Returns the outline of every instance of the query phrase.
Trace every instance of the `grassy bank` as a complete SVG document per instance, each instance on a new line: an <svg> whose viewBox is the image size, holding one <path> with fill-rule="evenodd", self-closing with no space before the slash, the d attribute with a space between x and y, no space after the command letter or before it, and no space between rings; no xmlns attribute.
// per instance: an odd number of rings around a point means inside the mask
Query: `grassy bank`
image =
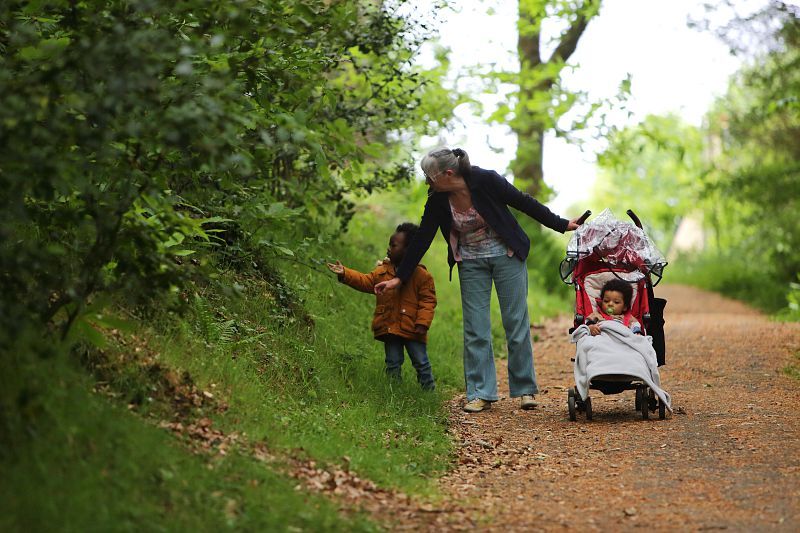
<svg viewBox="0 0 800 533"><path fill-rule="evenodd" d="M232 298L208 291L197 294L193 304L193 321L182 321L180 327L152 334L169 365L188 370L208 389L212 383L232 407L218 419L222 427L243 432L280 449L301 449L313 458L339 464L346 455L350 468L382 485L414 493L430 493L431 483L447 469L453 449L446 431L445 401L463 391L462 340L460 294L457 271L450 282L444 242L438 236L423 261L436 280L438 304L427 347L437 382L437 391L425 394L418 386L413 368L406 361L400 385L384 378L383 345L372 338L370 327L375 298L344 286L321 263L337 259L350 267L367 272L384 256L389 236L400 221L420 219L424 190L410 194L382 194L362 202L347 231L338 241L320 247L300 264L291 259L279 264L285 278L301 299L313 327L303 320L276 315L275 296L251 279L229 279L242 285L240 297ZM545 291L532 287L529 296L534 317L562 311L566 306L559 293L541 297ZM497 357L507 355L496 298L492 298L493 332ZM225 328L236 330L226 337Z"/></svg>
<svg viewBox="0 0 800 533"><path fill-rule="evenodd" d="M90 392L94 383L76 363L61 355L46 359L5 361L3 382L4 430L2 450L0 454L0 529L6 531L216 531L228 529L262 531L295 529L333 531L349 530L370 531L375 527L361 517L342 518L334 506L323 498L294 491L295 483L242 453L208 456L191 454L181 442L134 414L126 406ZM12 414L8 409L10 399L18 410Z"/></svg>
<svg viewBox="0 0 800 533"><path fill-rule="evenodd" d="M375 299L338 283L322 262L335 259L366 272L384 255L389 235L401 220L418 221L423 200L413 195L380 195L361 203L348 232L300 257L222 272L214 283L198 281L183 294L189 310L181 316L155 304L144 310L117 306L115 314L129 322L127 329L102 328L107 344L101 348L85 346L46 358L23 355L4 363L2 401L3 421L1 525L4 530L215 530L227 528L255 530L371 530L374 526L358 515L341 516L327 500L293 489L298 483L250 456L252 445L262 445L279 457L312 458L323 466L346 467L383 487L436 498L433 481L449 468L453 449L447 432L446 401L463 390L461 314L458 275L450 282L443 241L438 236L424 262L435 278L439 302L428 345L438 389L430 394L420 390L409 362L405 364L402 384L385 379L382 345L373 340L369 327ZM186 442L158 425L179 421L185 425L207 419L215 430L240 437L222 454L213 445L209 453L191 454ZM532 286L529 295L534 319L570 308L562 294ZM492 305L496 355L506 355L496 298ZM531 272L532 283L538 283L541 272Z"/></svg>

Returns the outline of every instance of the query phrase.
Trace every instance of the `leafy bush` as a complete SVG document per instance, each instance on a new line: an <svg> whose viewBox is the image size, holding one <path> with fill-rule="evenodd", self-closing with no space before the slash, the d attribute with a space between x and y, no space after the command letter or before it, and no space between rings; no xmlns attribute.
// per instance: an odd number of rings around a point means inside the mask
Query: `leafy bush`
<svg viewBox="0 0 800 533"><path fill-rule="evenodd" d="M350 190L369 190L408 174L386 141L389 132L412 127L423 129L449 113L443 104L435 115L422 104L426 94L441 91L435 74L414 70L408 63L425 34L387 3L268 0L164 3L152 0L123 0L111 2L4 2L0 8L0 151L0 287L8 304L0 308L0 346L9 346L23 321L60 326L62 337L84 313L91 295L114 290L144 298L182 284L187 277L175 260L200 248L227 244L217 235L225 221L236 220L244 235L279 254L286 253L285 236L269 231L269 223L293 212L299 232L347 218L349 206L343 195Z"/></svg>

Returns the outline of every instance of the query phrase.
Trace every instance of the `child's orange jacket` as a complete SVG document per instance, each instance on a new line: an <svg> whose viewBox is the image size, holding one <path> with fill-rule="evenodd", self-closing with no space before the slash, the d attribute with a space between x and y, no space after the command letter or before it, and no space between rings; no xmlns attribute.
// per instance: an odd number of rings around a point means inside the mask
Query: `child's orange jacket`
<svg viewBox="0 0 800 533"><path fill-rule="evenodd" d="M436 303L435 287L433 278L422 265L418 265L409 280L398 289L388 291L376 296L376 305L372 327L375 338L390 334L427 344L427 334L420 335L415 332L415 325L421 325L429 328L433 320ZM389 261L385 261L367 275L346 267L343 274L338 277L341 282L363 292L372 293L375 285L380 282L389 280L395 277L395 268Z"/></svg>

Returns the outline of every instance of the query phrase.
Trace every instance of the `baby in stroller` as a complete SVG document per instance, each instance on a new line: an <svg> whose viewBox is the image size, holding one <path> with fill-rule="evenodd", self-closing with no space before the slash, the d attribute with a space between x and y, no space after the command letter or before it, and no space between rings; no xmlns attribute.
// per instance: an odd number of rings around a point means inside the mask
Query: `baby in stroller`
<svg viewBox="0 0 800 533"><path fill-rule="evenodd" d="M642 329L638 321L630 310L633 292L630 284L620 279L611 279L601 288L598 310L592 313L586 321L591 335L598 335L602 332L599 323L604 320L613 320L622 323L634 333L641 333Z"/></svg>
<svg viewBox="0 0 800 533"><path fill-rule="evenodd" d="M628 210L636 225L620 221L608 209L596 218L580 227L572 237L567 249L567 256L561 265L561 279L574 286L576 297L574 327L570 329L570 339L576 346L574 365L575 386L568 390L568 405L570 420L576 420L578 412L585 412L587 419L592 419L591 389L607 394L618 394L628 390L636 390L635 408L647 419L650 413L658 410L660 418L665 418L667 409L671 411L671 398L661 387L658 366L664 364L663 318L664 299L654 298L653 287L660 281L666 261L643 230L637 216Z"/></svg>

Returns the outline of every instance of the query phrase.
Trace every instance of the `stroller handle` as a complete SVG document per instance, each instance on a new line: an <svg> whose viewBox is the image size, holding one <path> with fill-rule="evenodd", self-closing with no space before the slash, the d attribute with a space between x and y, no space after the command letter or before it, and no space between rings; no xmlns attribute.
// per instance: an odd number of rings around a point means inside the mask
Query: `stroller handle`
<svg viewBox="0 0 800 533"><path fill-rule="evenodd" d="M630 209L628 209L626 213L632 219L634 223L639 229L643 229L642 223L641 222L638 216Z"/></svg>
<svg viewBox="0 0 800 533"><path fill-rule="evenodd" d="M591 210L586 210L576 222L578 225L582 225L586 220L592 214Z"/></svg>

